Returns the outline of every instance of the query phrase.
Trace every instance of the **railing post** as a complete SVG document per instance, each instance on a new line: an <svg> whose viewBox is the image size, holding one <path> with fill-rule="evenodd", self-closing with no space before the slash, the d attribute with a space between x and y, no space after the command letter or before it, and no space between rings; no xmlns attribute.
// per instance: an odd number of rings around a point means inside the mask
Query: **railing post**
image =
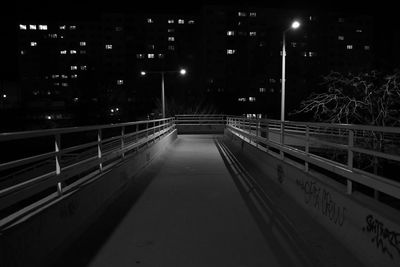
<svg viewBox="0 0 400 267"><path fill-rule="evenodd" d="M281 159L284 159L284 154L283 150L284 142L284 132L285 130L284 121L281 121L281 139L280 137L281 141L280 139L281 143L281 148L280 153Z"/></svg>
<svg viewBox="0 0 400 267"><path fill-rule="evenodd" d="M305 150L306 156L305 167L305 171L308 172L309 170L309 165L308 161L309 153L310 142L309 129L309 125L306 125L306 139Z"/></svg>
<svg viewBox="0 0 400 267"><path fill-rule="evenodd" d="M58 178L61 173L61 168L60 163L61 159L60 155L61 147L61 139L60 134L56 134L55 137L55 163L56 175ZM58 181L57 184L57 192L60 197L63 193L63 186L61 181Z"/></svg>
<svg viewBox="0 0 400 267"><path fill-rule="evenodd" d="M353 168L353 149L352 151L354 144L354 131L351 129L349 129L348 138L348 166L349 170L352 170ZM352 181L348 179L347 180L347 194L352 194Z"/></svg>
<svg viewBox="0 0 400 267"><path fill-rule="evenodd" d="M135 140L136 146L136 152L138 150L138 146L137 145L139 138L138 134L139 130L139 124L136 124Z"/></svg>
<svg viewBox="0 0 400 267"><path fill-rule="evenodd" d="M101 171L103 170L102 159L102 130L100 129L98 129L97 140L97 145L98 143L97 148L98 152L99 166L99 170Z"/></svg>
<svg viewBox="0 0 400 267"><path fill-rule="evenodd" d="M125 126L122 126L121 131L121 142L122 158L126 157L125 156L125 151L124 153L125 144L124 140L125 130Z"/></svg>

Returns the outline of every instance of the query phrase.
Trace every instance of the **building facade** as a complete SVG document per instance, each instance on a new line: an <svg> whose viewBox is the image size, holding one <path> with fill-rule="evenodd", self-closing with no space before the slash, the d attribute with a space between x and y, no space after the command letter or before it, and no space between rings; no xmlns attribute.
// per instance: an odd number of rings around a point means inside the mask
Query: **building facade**
<svg viewBox="0 0 400 267"><path fill-rule="evenodd" d="M301 101L316 89L321 77L331 71L356 72L370 68L373 60L373 22L370 17L316 12L245 7L205 6L199 15L163 14L130 14L118 13L100 14L89 19L63 20L24 20L18 24L19 62L21 85L22 106L29 110L32 117L56 120L74 118L84 123L97 121L102 123L106 117L111 121L144 118L151 114L156 117L160 114L161 76L156 73L140 77L140 72L176 71L180 68L187 68L187 78L174 73L165 74L165 93L167 101L167 114L210 111L231 114L246 114L279 119L281 91L282 32L288 28L293 19L299 19L302 25L299 29L286 32L286 104L289 112L297 107Z"/></svg>

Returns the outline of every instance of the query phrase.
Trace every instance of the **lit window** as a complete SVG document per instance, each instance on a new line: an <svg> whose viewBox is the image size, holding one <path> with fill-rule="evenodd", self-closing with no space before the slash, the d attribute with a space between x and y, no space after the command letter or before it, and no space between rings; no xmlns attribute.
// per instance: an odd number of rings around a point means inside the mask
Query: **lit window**
<svg viewBox="0 0 400 267"><path fill-rule="evenodd" d="M338 40L344 41L342 40L344 40L344 36L340 36L342 35L338 36Z"/></svg>
<svg viewBox="0 0 400 267"><path fill-rule="evenodd" d="M316 19L312 16L309 16L309 21L314 21Z"/></svg>
<svg viewBox="0 0 400 267"><path fill-rule="evenodd" d="M308 55L310 57L314 57L318 54L315 52L309 52Z"/></svg>
<svg viewBox="0 0 400 267"><path fill-rule="evenodd" d="M36 30L37 29L36 25L29 25L29 29L32 30Z"/></svg>
<svg viewBox="0 0 400 267"><path fill-rule="evenodd" d="M25 25L20 24L19 27L20 30L27 30L27 26Z"/></svg>
<svg viewBox="0 0 400 267"><path fill-rule="evenodd" d="M249 97L249 102L255 102L256 100L256 98L254 97Z"/></svg>
<svg viewBox="0 0 400 267"><path fill-rule="evenodd" d="M178 22L178 24L184 24L185 23L183 19L179 19Z"/></svg>
<svg viewBox="0 0 400 267"><path fill-rule="evenodd" d="M139 59L143 59L144 58L144 54L138 54L135 56Z"/></svg>
<svg viewBox="0 0 400 267"><path fill-rule="evenodd" d="M80 100L78 99L80 98L77 97L73 98L74 103L75 102L78 102Z"/></svg>
<svg viewBox="0 0 400 267"><path fill-rule="evenodd" d="M175 41L175 38L173 37L168 37L168 41Z"/></svg>
<svg viewBox="0 0 400 267"><path fill-rule="evenodd" d="M80 50L80 54L86 54L86 50Z"/></svg>
<svg viewBox="0 0 400 267"><path fill-rule="evenodd" d="M86 42L85 41L81 41L80 44L80 46L86 46Z"/></svg>
<svg viewBox="0 0 400 267"><path fill-rule="evenodd" d="M37 42L30 42L30 46L35 47L33 46L37 46Z"/></svg>
<svg viewBox="0 0 400 267"><path fill-rule="evenodd" d="M70 69L73 70L77 70L77 66L71 66Z"/></svg>
<svg viewBox="0 0 400 267"><path fill-rule="evenodd" d="M266 88L259 88L259 92L261 93L265 93L266 92Z"/></svg>
<svg viewBox="0 0 400 267"><path fill-rule="evenodd" d="M238 16L240 17L244 17L248 15L247 14L246 12L238 12Z"/></svg>
<svg viewBox="0 0 400 267"><path fill-rule="evenodd" d="M235 32L233 31L227 31L227 35L230 36L234 36L235 34Z"/></svg>
<svg viewBox="0 0 400 267"><path fill-rule="evenodd" d="M87 70L87 66L85 65L83 65L79 68L82 70Z"/></svg>
<svg viewBox="0 0 400 267"><path fill-rule="evenodd" d="M276 83L276 80L273 78L269 78L269 83Z"/></svg>
<svg viewBox="0 0 400 267"><path fill-rule="evenodd" d="M164 54L160 54L162 53L158 54L158 56L160 59L164 58Z"/></svg>
<svg viewBox="0 0 400 267"><path fill-rule="evenodd" d="M362 33L362 30L361 29L357 29L356 32L358 33Z"/></svg>
<svg viewBox="0 0 400 267"><path fill-rule="evenodd" d="M26 54L27 53L23 50L21 50L20 53L22 55Z"/></svg>
<svg viewBox="0 0 400 267"><path fill-rule="evenodd" d="M111 50L112 49L112 45L110 44L106 44L105 47L106 50Z"/></svg>
<svg viewBox="0 0 400 267"><path fill-rule="evenodd" d="M62 83L61 86L66 87L68 86L68 83Z"/></svg>
<svg viewBox="0 0 400 267"><path fill-rule="evenodd" d="M348 45L345 47L349 50L353 49L353 45Z"/></svg>
<svg viewBox="0 0 400 267"><path fill-rule="evenodd" d="M47 25L39 25L39 30L47 30L48 29Z"/></svg>
<svg viewBox="0 0 400 267"><path fill-rule="evenodd" d="M53 74L51 77L54 79L58 78L60 76L57 74Z"/></svg>
<svg viewBox="0 0 400 267"><path fill-rule="evenodd" d="M364 50L370 50L370 46L369 45L365 45L364 48Z"/></svg>
<svg viewBox="0 0 400 267"><path fill-rule="evenodd" d="M150 18L148 18L147 21L147 23L152 24L150 23L154 23L154 21Z"/></svg>
<svg viewBox="0 0 400 267"><path fill-rule="evenodd" d="M56 39L57 38L57 34L55 33L51 34L48 34L49 37L53 39Z"/></svg>
<svg viewBox="0 0 400 267"><path fill-rule="evenodd" d="M154 58L154 54L149 54L147 55L149 59L152 58Z"/></svg>
<svg viewBox="0 0 400 267"><path fill-rule="evenodd" d="M169 21L168 19L168 24L173 24L174 22L173 18L172 20L171 18Z"/></svg>
<svg viewBox="0 0 400 267"><path fill-rule="evenodd" d="M66 25L62 25L60 26L59 27L60 30L65 30L66 29Z"/></svg>
<svg viewBox="0 0 400 267"><path fill-rule="evenodd" d="M76 54L76 50L70 50L70 54Z"/></svg>
<svg viewBox="0 0 400 267"><path fill-rule="evenodd" d="M235 54L236 52L236 50L234 49L227 49L227 54Z"/></svg>
<svg viewBox="0 0 400 267"><path fill-rule="evenodd" d="M168 29L168 33L172 33L175 32L175 29Z"/></svg>
<svg viewBox="0 0 400 267"><path fill-rule="evenodd" d="M76 26L74 25L72 25L70 26L69 27L70 30L75 30L76 28Z"/></svg>
<svg viewBox="0 0 400 267"><path fill-rule="evenodd" d="M71 78L76 79L78 77L77 74L73 74L72 73Z"/></svg>
<svg viewBox="0 0 400 267"><path fill-rule="evenodd" d="M256 17L256 12L250 12L249 16L252 17Z"/></svg>
<svg viewBox="0 0 400 267"><path fill-rule="evenodd" d="M291 46L294 48L297 47L297 43L295 42L291 42Z"/></svg>
<svg viewBox="0 0 400 267"><path fill-rule="evenodd" d="M239 100L237 101L242 102L246 102L246 98L242 97L237 99Z"/></svg>
<svg viewBox="0 0 400 267"><path fill-rule="evenodd" d="M249 32L249 36L256 36L257 33L255 32Z"/></svg>
<svg viewBox="0 0 400 267"><path fill-rule="evenodd" d="M68 77L68 76L64 74L62 75L61 76L62 79L67 79Z"/></svg>
<svg viewBox="0 0 400 267"><path fill-rule="evenodd" d="M61 83L57 82L53 84L56 86L59 86L60 84Z"/></svg>
<svg viewBox="0 0 400 267"><path fill-rule="evenodd" d="M190 20L189 19L188 24L194 24L196 22L194 20Z"/></svg>
<svg viewBox="0 0 400 267"><path fill-rule="evenodd" d="M176 48L172 45L169 45L168 48L168 50L174 51L175 49Z"/></svg>
<svg viewBox="0 0 400 267"><path fill-rule="evenodd" d="M124 83L124 81L122 80L117 80L117 85L123 85Z"/></svg>

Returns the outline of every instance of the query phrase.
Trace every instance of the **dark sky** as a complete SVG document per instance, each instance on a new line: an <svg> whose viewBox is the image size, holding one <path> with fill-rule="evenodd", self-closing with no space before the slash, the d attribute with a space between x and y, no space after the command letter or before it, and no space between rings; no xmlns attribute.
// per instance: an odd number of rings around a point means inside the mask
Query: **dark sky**
<svg viewBox="0 0 400 267"><path fill-rule="evenodd" d="M375 1L359 0L326 0L328 1L320 0L297 1L291 0L262 0L243 1L233 0L204 0L200 1L166 0L161 1L137 0L126 1L120 0L99 0L95 1L69 0L58 1L56 0L47 0L35 1L22 0L18 1L9 1L8 5L3 2L0 11L0 50L0 58L1 62L0 73L0 78L15 80L17 77L16 46L16 25L18 18L29 17L51 17L56 18L62 16L85 16L85 14L95 14L104 11L153 12L158 12L197 13L202 5L213 4L266 7L277 8L304 9L320 9L330 11L344 11L360 13L366 13L374 16L378 23L377 26L381 41L384 41L385 36L392 31L397 31L397 28L400 24L397 19L397 9L394 4L386 0Z"/></svg>

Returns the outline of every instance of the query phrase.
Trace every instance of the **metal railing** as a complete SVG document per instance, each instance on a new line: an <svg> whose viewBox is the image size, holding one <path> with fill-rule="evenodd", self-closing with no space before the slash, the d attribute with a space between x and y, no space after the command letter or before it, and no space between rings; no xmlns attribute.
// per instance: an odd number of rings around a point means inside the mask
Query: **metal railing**
<svg viewBox="0 0 400 267"><path fill-rule="evenodd" d="M17 210L51 194L61 195L67 191L73 190L80 186L85 181L84 177L101 173L123 160L132 153L150 144L175 129L174 118L163 119L95 126L65 128L0 134L0 144L2 148L0 166L0 211L1 215L12 212L4 210Z"/></svg>
<svg viewBox="0 0 400 267"><path fill-rule="evenodd" d="M177 125L225 125L226 123L226 115L204 114L187 114L183 115L175 115L175 121Z"/></svg>
<svg viewBox="0 0 400 267"><path fill-rule="evenodd" d="M291 161L295 165L302 168L306 171L315 170L323 170L340 178L347 187L347 193L352 194L355 185L358 191L361 185L372 190L376 199L382 193L400 201L400 178L395 174L400 172L400 127L380 127L356 125L298 122L283 122L275 120L254 120L241 117L227 117L227 128L236 135L255 146L283 160Z"/></svg>

